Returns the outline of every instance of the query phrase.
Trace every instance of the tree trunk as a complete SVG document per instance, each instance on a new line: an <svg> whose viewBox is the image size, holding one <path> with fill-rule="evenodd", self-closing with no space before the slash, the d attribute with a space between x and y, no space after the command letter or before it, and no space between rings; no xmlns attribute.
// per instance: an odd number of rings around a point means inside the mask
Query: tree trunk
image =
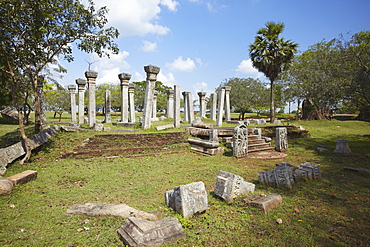
<svg viewBox="0 0 370 247"><path fill-rule="evenodd" d="M364 107L360 109L360 113L359 114L356 118L356 119L364 121L370 121L370 107Z"/></svg>
<svg viewBox="0 0 370 247"><path fill-rule="evenodd" d="M43 127L46 123L45 114L43 110L43 78L39 78L37 75L34 81L34 102L35 122L35 131L37 132L41 131Z"/></svg>
<svg viewBox="0 0 370 247"><path fill-rule="evenodd" d="M18 111L18 118L20 133L21 137L23 141L23 146L25 150L25 154L26 153L22 160L21 159L20 164L24 164L24 162L28 161L31 155L31 148L30 141L26 135L25 132L23 121L23 116L21 111L19 110L21 109L17 109Z"/></svg>
<svg viewBox="0 0 370 247"><path fill-rule="evenodd" d="M273 86L274 84L273 80L270 80L270 122L272 125L275 121L275 112L274 95Z"/></svg>
<svg viewBox="0 0 370 247"><path fill-rule="evenodd" d="M303 101L302 106L303 115L302 113L302 119L307 120L322 120L326 119L331 120L332 118L332 111L329 107L325 106L317 106L310 100L307 99Z"/></svg>

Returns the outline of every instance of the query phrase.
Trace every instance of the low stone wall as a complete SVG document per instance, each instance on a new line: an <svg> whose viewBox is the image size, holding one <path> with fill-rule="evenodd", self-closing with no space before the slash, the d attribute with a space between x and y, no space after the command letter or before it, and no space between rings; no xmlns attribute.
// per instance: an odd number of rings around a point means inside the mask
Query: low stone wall
<svg viewBox="0 0 370 247"><path fill-rule="evenodd" d="M1 149L0 150L0 175L3 175L5 173L7 165L25 154L24 142L19 142L17 143L12 145L8 147ZM54 136L58 133L60 126L56 125L41 131L36 135L30 138L31 150L34 149L48 141L50 137Z"/></svg>

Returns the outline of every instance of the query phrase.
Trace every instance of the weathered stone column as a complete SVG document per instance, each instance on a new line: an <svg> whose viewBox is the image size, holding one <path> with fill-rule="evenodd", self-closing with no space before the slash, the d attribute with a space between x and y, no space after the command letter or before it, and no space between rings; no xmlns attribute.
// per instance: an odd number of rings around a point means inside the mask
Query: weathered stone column
<svg viewBox="0 0 370 247"><path fill-rule="evenodd" d="M180 96L180 86L178 85L174 85L174 127L176 128L180 128Z"/></svg>
<svg viewBox="0 0 370 247"><path fill-rule="evenodd" d="M200 117L202 118L206 118L206 103L205 98L206 92L198 92L200 107Z"/></svg>
<svg viewBox="0 0 370 247"><path fill-rule="evenodd" d="M103 122L107 123L111 123L111 91L107 90L106 89L105 96L105 121Z"/></svg>
<svg viewBox="0 0 370 247"><path fill-rule="evenodd" d="M188 121L186 122L190 121L188 119L189 112L188 114L188 96L187 98L188 94L187 93L189 92L185 91L183 92L182 93L184 101L184 121Z"/></svg>
<svg viewBox="0 0 370 247"><path fill-rule="evenodd" d="M134 91L135 85L133 83L129 83L129 89L128 87L129 97L130 117L129 121L132 123L136 122L135 110L134 101Z"/></svg>
<svg viewBox="0 0 370 247"><path fill-rule="evenodd" d="M172 89L168 89L166 90L167 96L167 104L166 117L169 118L174 118L174 90Z"/></svg>
<svg viewBox="0 0 370 247"><path fill-rule="evenodd" d="M191 123L193 122L194 118L194 111L193 96L191 92L187 92L187 98L188 108L187 106L188 110L188 122Z"/></svg>
<svg viewBox="0 0 370 247"><path fill-rule="evenodd" d="M216 126L222 127L223 114L225 98L225 89L223 88L221 88L218 96L218 110L216 122Z"/></svg>
<svg viewBox="0 0 370 247"><path fill-rule="evenodd" d="M128 121L128 106L129 102L128 97L128 93L129 81L131 78L131 74L125 73L120 73L118 76L120 80L121 90L121 122L123 123L127 123Z"/></svg>
<svg viewBox="0 0 370 247"><path fill-rule="evenodd" d="M93 127L96 122L96 103L95 99L96 79L98 75L98 72L92 71L91 70L85 72L85 76L87 80L88 86L88 123L89 127Z"/></svg>
<svg viewBox="0 0 370 247"><path fill-rule="evenodd" d="M76 83L78 87L78 124L83 124L84 122L84 93L86 82L87 81L81 78L77 78L79 79L76 79Z"/></svg>
<svg viewBox="0 0 370 247"><path fill-rule="evenodd" d="M287 128L283 127L279 127L277 128L276 129L276 150L280 152L284 150L288 149L288 137Z"/></svg>
<svg viewBox="0 0 370 247"><path fill-rule="evenodd" d="M159 73L160 69L159 67L152 65L147 65L149 66L144 66L144 69L147 75L147 79L145 96L144 103L144 111L143 116L142 129L149 129L151 125L151 115L153 104L153 100L155 84L156 82L158 72Z"/></svg>
<svg viewBox="0 0 370 247"><path fill-rule="evenodd" d="M157 121L157 114L156 116L157 110L157 99L158 91L154 90L153 100L153 104L151 117L153 121Z"/></svg>
<svg viewBox="0 0 370 247"><path fill-rule="evenodd" d="M68 85L68 89L70 94L70 99L71 115L71 122L76 123L76 85L70 84L72 85Z"/></svg>
<svg viewBox="0 0 370 247"><path fill-rule="evenodd" d="M210 118L214 121L216 121L216 114L217 110L216 112L217 106L217 93L212 93L210 96Z"/></svg>
<svg viewBox="0 0 370 247"><path fill-rule="evenodd" d="M231 120L230 107L230 92L231 88L230 86L226 86L224 87L225 91L225 121L229 121Z"/></svg>

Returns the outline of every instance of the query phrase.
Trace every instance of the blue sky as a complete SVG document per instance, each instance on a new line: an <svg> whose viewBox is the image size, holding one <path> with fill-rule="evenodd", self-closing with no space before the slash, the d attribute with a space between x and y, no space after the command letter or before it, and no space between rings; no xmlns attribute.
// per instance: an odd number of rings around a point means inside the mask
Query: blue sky
<svg viewBox="0 0 370 247"><path fill-rule="evenodd" d="M235 77L245 78L250 77L266 80L264 76L251 67L248 52L248 47L254 40L257 30L263 27L267 21L281 22L285 23L285 29L281 36L292 41L299 43L299 50L304 51L310 46L324 39L329 40L336 37L340 34L354 33L370 29L370 0L364 0L265 0L95 0L96 6L107 6L110 11L108 15L109 25L118 28L120 32L120 36L117 40L120 50L119 55L112 55L111 59L99 58L95 55L82 53L74 49L75 61L70 63L62 62L68 71L61 83L66 85L75 83L75 79L84 77L84 72L89 69L86 60L93 63L90 68L100 73L96 83L108 82L114 84L119 84L118 74L123 72L132 74L131 82L145 80L146 76L143 67L152 64L160 67L161 71L157 79L169 86L180 85L182 91L190 91L194 94L199 91L206 91L208 97L224 79Z"/></svg>

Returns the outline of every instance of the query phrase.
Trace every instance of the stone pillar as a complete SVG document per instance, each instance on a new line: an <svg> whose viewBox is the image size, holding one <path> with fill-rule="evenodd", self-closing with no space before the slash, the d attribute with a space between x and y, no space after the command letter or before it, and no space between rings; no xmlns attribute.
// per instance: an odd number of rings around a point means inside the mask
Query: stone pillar
<svg viewBox="0 0 370 247"><path fill-rule="evenodd" d="M194 118L194 109L193 100L193 96L191 92L187 92L187 98L188 108L187 106L188 110L188 122L191 123L193 122Z"/></svg>
<svg viewBox="0 0 370 247"><path fill-rule="evenodd" d="M226 86L224 87L225 91L225 107L224 105L225 109L225 121L229 121L231 120L230 107L230 92L231 88L230 86Z"/></svg>
<svg viewBox="0 0 370 247"><path fill-rule="evenodd" d="M103 122L107 123L111 123L111 91L107 90L106 89L105 96L105 121Z"/></svg>
<svg viewBox="0 0 370 247"><path fill-rule="evenodd" d="M134 101L134 91L135 85L133 83L129 83L129 89L128 87L129 97L130 117L129 121L132 123L136 122L135 110Z"/></svg>
<svg viewBox="0 0 370 247"><path fill-rule="evenodd" d="M225 99L224 101L225 95L225 89L223 88L221 88L218 96L218 110L216 122L216 126L221 127L222 125L224 105Z"/></svg>
<svg viewBox="0 0 370 247"><path fill-rule="evenodd" d="M178 85L174 85L174 124L175 128L180 128L180 86Z"/></svg>
<svg viewBox="0 0 370 247"><path fill-rule="evenodd" d="M211 120L216 121L216 114L217 110L216 112L217 106L217 93L212 93L210 96L210 116Z"/></svg>
<svg viewBox="0 0 370 247"><path fill-rule="evenodd" d="M174 90L170 89L168 89L166 90L167 96L167 104L166 117L169 118L174 118Z"/></svg>
<svg viewBox="0 0 370 247"><path fill-rule="evenodd" d="M157 121L157 99L158 91L154 90L153 101L153 105L152 110L151 117L153 121Z"/></svg>
<svg viewBox="0 0 370 247"><path fill-rule="evenodd" d="M125 73L120 73L118 76L120 80L121 90L121 122L123 123L127 123L128 121L128 104L129 102L128 97L128 93L129 81L131 78L131 74Z"/></svg>
<svg viewBox="0 0 370 247"><path fill-rule="evenodd" d="M187 98L188 94L187 93L189 92L185 91L183 92L182 93L184 101L184 121L188 121L186 122L190 121L188 119L189 112L188 114L188 96Z"/></svg>
<svg viewBox="0 0 370 247"><path fill-rule="evenodd" d="M276 150L280 152L284 150L288 149L288 141L287 128L283 127L279 127L277 128L276 129Z"/></svg>
<svg viewBox="0 0 370 247"><path fill-rule="evenodd" d="M159 73L160 69L159 67L152 65L147 65L149 66L144 66L144 69L147 75L147 79L145 95L144 104L144 111L143 116L142 129L149 129L151 125L151 115L153 104L153 100L155 84L156 82L158 72Z"/></svg>
<svg viewBox="0 0 370 247"><path fill-rule="evenodd" d="M93 127L96 122L96 103L95 99L96 79L98 75L98 72L92 71L91 70L85 72L85 76L87 80L88 86L88 123L89 127Z"/></svg>
<svg viewBox="0 0 370 247"><path fill-rule="evenodd" d="M70 84L72 85L68 85L68 89L70 94L70 99L71 115L71 122L76 123L76 85Z"/></svg>
<svg viewBox="0 0 370 247"><path fill-rule="evenodd" d="M206 92L198 92L200 107L199 105L200 109L200 118L206 118L206 102L205 98Z"/></svg>
<svg viewBox="0 0 370 247"><path fill-rule="evenodd" d="M86 82L87 81L81 78L77 78L79 79L76 79L76 83L78 87L78 124L83 124L84 122L84 93Z"/></svg>

